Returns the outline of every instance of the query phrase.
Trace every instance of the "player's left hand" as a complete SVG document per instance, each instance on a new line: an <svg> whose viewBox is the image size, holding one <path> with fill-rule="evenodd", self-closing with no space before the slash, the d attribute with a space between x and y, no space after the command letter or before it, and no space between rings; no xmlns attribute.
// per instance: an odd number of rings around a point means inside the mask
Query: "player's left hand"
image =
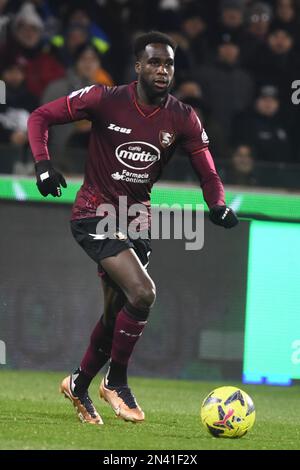
<svg viewBox="0 0 300 470"><path fill-rule="evenodd" d="M216 205L210 209L209 216L210 219L214 224L219 225L225 228L232 228L237 225L239 221L234 211L229 207L225 205Z"/></svg>

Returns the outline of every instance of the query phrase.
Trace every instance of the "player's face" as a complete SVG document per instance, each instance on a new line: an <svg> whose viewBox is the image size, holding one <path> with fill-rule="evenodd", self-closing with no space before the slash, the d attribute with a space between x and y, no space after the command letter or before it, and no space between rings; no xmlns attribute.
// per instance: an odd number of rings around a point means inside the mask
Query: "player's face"
<svg viewBox="0 0 300 470"><path fill-rule="evenodd" d="M169 45L161 44L148 44L141 58L136 64L136 71L138 75L139 81L147 95L151 97L161 96L162 97L168 93L171 86L174 74L174 51Z"/></svg>

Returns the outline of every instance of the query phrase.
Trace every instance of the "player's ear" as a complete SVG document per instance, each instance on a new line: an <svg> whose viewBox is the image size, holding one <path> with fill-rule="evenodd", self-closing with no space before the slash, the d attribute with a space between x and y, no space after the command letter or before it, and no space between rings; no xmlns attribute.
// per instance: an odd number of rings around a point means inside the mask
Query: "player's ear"
<svg viewBox="0 0 300 470"><path fill-rule="evenodd" d="M137 74L139 74L141 70L141 63L140 61L136 61L135 66L135 70Z"/></svg>

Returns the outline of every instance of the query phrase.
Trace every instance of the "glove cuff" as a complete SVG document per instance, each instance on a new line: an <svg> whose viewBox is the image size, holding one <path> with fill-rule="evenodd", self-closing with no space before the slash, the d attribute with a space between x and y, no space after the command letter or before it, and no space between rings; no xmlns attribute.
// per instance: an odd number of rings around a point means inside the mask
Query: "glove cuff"
<svg viewBox="0 0 300 470"><path fill-rule="evenodd" d="M35 163L35 168L36 172L40 173L48 170L52 169L52 164L50 160L41 160Z"/></svg>

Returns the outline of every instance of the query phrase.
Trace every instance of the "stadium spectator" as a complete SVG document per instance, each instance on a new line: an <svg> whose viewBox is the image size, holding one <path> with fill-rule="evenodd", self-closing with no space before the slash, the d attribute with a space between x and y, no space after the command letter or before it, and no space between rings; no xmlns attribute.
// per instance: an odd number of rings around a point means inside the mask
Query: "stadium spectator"
<svg viewBox="0 0 300 470"><path fill-rule="evenodd" d="M254 62L261 45L265 43L267 34L271 25L272 15L272 8L268 4L261 2L256 2L244 8L244 24L240 31L235 33L236 40L240 46L241 50L240 60L241 64L247 68L249 64Z"/></svg>
<svg viewBox="0 0 300 470"><path fill-rule="evenodd" d="M244 22L245 18L245 8L243 2L236 0L223 0L220 5L220 17L216 27L211 32L210 37L214 44L217 45L220 37L221 37L225 34L231 35L240 46L243 41L245 34Z"/></svg>
<svg viewBox="0 0 300 470"><path fill-rule="evenodd" d="M258 180L255 165L255 159L254 155L253 150L249 145L243 144L238 144L233 150L228 166L226 165L220 173L224 179L225 183L234 185L249 186L258 185Z"/></svg>
<svg viewBox="0 0 300 470"><path fill-rule="evenodd" d="M179 12L175 9L164 7L163 2L161 2L159 6L158 15L156 24L158 29L169 35L177 44L177 51L175 61L175 80L177 81L182 80L185 75L192 72L195 62L190 45L190 40L188 36L181 27L183 14L183 10ZM194 18L196 22L198 18Z"/></svg>
<svg viewBox="0 0 300 470"><path fill-rule="evenodd" d="M19 165L18 173L28 173L24 165L27 164L26 159L26 145L28 141L27 136L27 121L30 113L38 104L36 98L29 93L24 80L24 73L22 67L16 64L10 64L5 67L0 77L6 83L6 104L0 106L0 142L1 146L0 173L10 173L15 171L16 165ZM30 158L30 170L32 170L32 163Z"/></svg>
<svg viewBox="0 0 300 470"><path fill-rule="evenodd" d="M257 2L250 6L247 17L248 27L248 31L252 37L261 43L266 39L272 21L273 13L271 6L266 3L262 2Z"/></svg>
<svg viewBox="0 0 300 470"><path fill-rule="evenodd" d="M269 33L266 45L261 47L256 57L251 69L256 79L257 84L268 83L272 83L278 87L281 102L284 103L285 110L289 112L293 112L291 100L291 85L294 80L299 79L298 71L300 70L300 60L298 52L294 49L294 40L289 31L275 26Z"/></svg>
<svg viewBox="0 0 300 470"><path fill-rule="evenodd" d="M12 33L0 50L0 63L2 67L8 63L15 62L24 66L25 77L28 88L30 92L39 97L50 82L63 76L65 72L64 69L52 55L48 53L43 41L43 30L44 26L42 21L31 3L24 3L12 22Z"/></svg>
<svg viewBox="0 0 300 470"><path fill-rule="evenodd" d="M10 21L10 16L8 10L8 0L0 0L0 44L5 40L6 36L7 28Z"/></svg>
<svg viewBox="0 0 300 470"><path fill-rule="evenodd" d="M189 105L193 107L204 127L208 135L210 142L210 149L214 156L216 160L224 160L228 158L230 153L226 138L223 129L214 118L209 107L203 99L199 97L186 96L185 98L181 98L184 103Z"/></svg>
<svg viewBox="0 0 300 470"><path fill-rule="evenodd" d="M234 32L238 32L242 31L243 23L244 25L244 20L245 2L238 0L223 0L221 3L221 20L220 25L224 28L223 32L228 32L226 33L234 34Z"/></svg>
<svg viewBox="0 0 300 470"><path fill-rule="evenodd" d="M103 28L98 25L93 19L89 13L87 8L83 6L75 7L72 4L69 9L65 22L65 26L71 28L74 26L80 26L87 30L93 44L100 54L105 54L109 50L110 46L109 39ZM61 40L63 41L62 35Z"/></svg>
<svg viewBox="0 0 300 470"><path fill-rule="evenodd" d="M62 79L55 81L49 85L42 97L42 103L48 102L60 96L68 94L73 91L95 83L97 83L110 86L113 85L113 80L106 70L102 68L101 59L96 48L91 44L87 43L80 46L77 50L74 58L75 62L73 67L69 69L66 76Z"/></svg>
<svg viewBox="0 0 300 470"><path fill-rule="evenodd" d="M299 38L299 18L297 18L297 14L295 2L294 0L277 0L275 10L275 17L273 23L273 27L278 27L289 31L291 35L295 38Z"/></svg>
<svg viewBox="0 0 300 470"><path fill-rule="evenodd" d="M263 162L288 162L292 160L291 149L291 143L286 122L280 111L280 103L278 95L278 89L271 85L264 85L260 89L252 110L236 117L233 124L232 131L232 143L236 145L248 143L254 150L258 161Z"/></svg>
<svg viewBox="0 0 300 470"><path fill-rule="evenodd" d="M84 0L80 3L88 12L89 16L105 33L109 39L109 48L102 58L105 68L109 70L114 79L118 83L123 82L127 70L128 62L131 52L131 40L133 35L138 31L145 29L152 29L149 12L155 11L155 2L142 2L139 0L130 1L116 0L105 0L89 2Z"/></svg>
<svg viewBox="0 0 300 470"><path fill-rule="evenodd" d="M6 84L6 101L7 105L11 108L21 108L31 113L38 105L38 100L34 95L30 93L26 84L25 79L24 67L18 63L9 63L2 69L1 78Z"/></svg>
<svg viewBox="0 0 300 470"><path fill-rule="evenodd" d="M203 95L206 101L209 105L215 118L224 130L226 136L229 136L231 122L235 114L243 111L249 106L253 97L254 89L253 81L249 74L239 66L239 62L240 48L228 34L222 38L222 42L218 46L217 57L216 61L212 65L208 64L203 66L198 69L197 77L203 90Z"/></svg>
<svg viewBox="0 0 300 470"><path fill-rule="evenodd" d="M238 44L240 48L240 61L241 65L247 64L251 57L255 56L258 47L260 42L251 32L247 30L246 24L246 18L251 25L250 17L251 19L251 8L249 15L247 8L247 1L239 0L223 0L220 5L220 17L219 21L210 34L212 44L216 47L221 38L228 36L232 38L234 42Z"/></svg>
<svg viewBox="0 0 300 470"><path fill-rule="evenodd" d="M202 92L200 84L195 80L191 77L185 77L185 79L177 85L176 89L174 94L175 94L177 98L183 101L187 98L191 97L194 98L201 98L202 96Z"/></svg>
<svg viewBox="0 0 300 470"><path fill-rule="evenodd" d="M200 96L195 96L191 95L183 95L180 99L186 104L192 106L206 130L210 141L209 148L214 155L216 160L217 167L219 162L223 164L223 160L227 160L230 154L230 150L222 128L218 124L214 119L207 105ZM175 181L178 180L188 182L196 181L195 175L190 170L190 163L181 149L178 149L171 161L164 170L163 179Z"/></svg>
<svg viewBox="0 0 300 470"><path fill-rule="evenodd" d="M93 43L99 51L103 68L111 74L115 83L134 81L134 58L131 52L131 42L142 30L159 29L169 33L179 45L176 56L176 73L173 93L180 99L199 98L210 111L210 119L225 132L228 149L232 118L254 105L254 84L258 90L265 84L271 84L278 88L280 104L280 114L292 140L294 159L299 161L298 107L293 105L291 99L291 83L299 78L300 54L299 0L220 0L206 3L195 0L156 0L152 2L113 0L90 1L80 0L32 0L28 3L20 0L0 0L0 74L4 67L14 63L21 64L28 90L40 98L48 86L64 76L66 68L72 67L73 72L68 72L67 82L74 71L74 54L80 44ZM85 134L76 132L69 143L84 145ZM218 142L214 132L208 131L214 143ZM69 86L68 93L81 85L79 79L79 85ZM93 78L93 81L102 83L103 77ZM21 72L13 70L13 75ZM50 37L51 45L46 41Z"/></svg>
<svg viewBox="0 0 300 470"><path fill-rule="evenodd" d="M47 103L61 96L67 95L74 91L85 87L95 83L107 85L113 85L112 77L101 67L101 60L97 50L92 44L86 44L79 47L75 55L75 66L67 71L67 76L50 84L43 95L42 99L42 103ZM73 171L78 173L78 168L83 169L82 163L84 158L84 154L83 149L85 149L87 144L90 127L89 121L80 121L74 124L67 124L63 127L59 126L52 128L49 141L50 146L53 150L53 157L57 160L57 164L66 171ZM78 151L75 158L68 158L65 147L71 135L72 139L69 143L74 153L74 146L78 145Z"/></svg>
<svg viewBox="0 0 300 470"><path fill-rule="evenodd" d="M71 67L74 63L74 56L79 46L86 44L89 40L89 32L87 28L79 24L74 24L69 26L66 32L65 36L60 35L56 35L53 37L51 39L52 50L54 54L63 65L65 68Z"/></svg>
<svg viewBox="0 0 300 470"><path fill-rule="evenodd" d="M58 32L60 25L60 21L58 17L58 5L55 4L56 2L52 0L30 0L33 5L34 5L35 9L41 18L44 24L44 33L46 38L49 39Z"/></svg>
<svg viewBox="0 0 300 470"><path fill-rule="evenodd" d="M10 143L14 145L19 147L23 147L27 142L27 121L29 117L29 113L25 109L10 108L9 105L1 105L0 120L0 143Z"/></svg>
<svg viewBox="0 0 300 470"><path fill-rule="evenodd" d="M188 42L188 46L194 60L195 64L201 65L207 58L209 54L209 47L208 28L205 19L204 14L197 9L191 8L187 8L183 13L183 19L181 23L181 30L185 37Z"/></svg>

